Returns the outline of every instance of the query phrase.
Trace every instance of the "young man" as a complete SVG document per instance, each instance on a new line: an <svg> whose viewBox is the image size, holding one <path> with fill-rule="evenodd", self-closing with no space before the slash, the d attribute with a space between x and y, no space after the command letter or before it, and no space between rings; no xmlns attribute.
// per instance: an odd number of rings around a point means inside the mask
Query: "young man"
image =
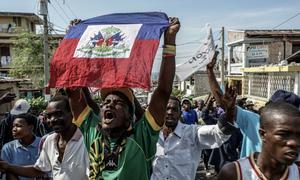
<svg viewBox="0 0 300 180"><path fill-rule="evenodd" d="M220 180L224 179L225 180L229 179L238 180L240 179L245 180L273 179L276 180L282 179L293 180L300 179L298 167L294 163L299 153L300 149L300 111L290 104L283 102L279 102L275 103L271 103L265 106L261 112L259 133L262 141L262 149L261 153L255 153L246 158L241 159L236 162L225 165L222 169L218 177Z"/></svg>
<svg viewBox="0 0 300 180"><path fill-rule="evenodd" d="M195 108L193 109L196 111L198 120L202 117L202 111L205 105L204 102L204 100L200 99L200 100L196 102L198 102L198 106Z"/></svg>
<svg viewBox="0 0 300 180"><path fill-rule="evenodd" d="M67 97L63 96L56 96L50 100L48 105L46 109L46 117L48 122L50 126L55 132L47 137L44 143L39 157L34 166L18 166L10 164L4 161L0 161L0 171L10 173L21 176L32 177L42 176L46 173L51 171L53 179L62 179L66 180L81 179L88 179L88 169L89 165L88 154L83 140L83 136L80 130L72 122L73 117L71 111Z"/></svg>
<svg viewBox="0 0 300 180"><path fill-rule="evenodd" d="M182 112L183 122L186 124L190 124L188 125L195 124L198 122L198 118L199 118L197 115L196 111L192 108L191 102L188 98L184 98L182 101L182 110L183 108Z"/></svg>
<svg viewBox="0 0 300 180"><path fill-rule="evenodd" d="M122 180L146 179L150 178L151 163L155 154L159 130L164 123L165 109L172 90L172 85L175 73L175 43L176 35L180 27L178 18L171 18L169 28L165 31L163 57L161 66L158 86L153 93L148 109L146 109L140 120L133 124L134 104L134 99L133 92L128 88L106 89L101 89L101 98L104 100L101 109L101 124L99 128L99 136L94 142L91 147L90 160L91 164L90 171L90 179L117 179Z"/></svg>
<svg viewBox="0 0 300 180"><path fill-rule="evenodd" d="M0 150L4 144L13 140L14 139L12 135L12 126L14 118L13 116L21 114L28 113L30 109L31 106L30 105L25 99L20 99L15 102L13 107L10 112L8 112L5 118L1 121L0 126ZM9 99L13 98L13 95L9 94L6 94L5 99Z"/></svg>
<svg viewBox="0 0 300 180"><path fill-rule="evenodd" d="M234 90L226 89L225 97L227 101L226 112L219 120L217 125L202 125L204 126L182 124L179 120L181 113L180 101L177 98L171 97L167 105L165 120L165 125L163 129L160 133L157 145L157 150L153 164L153 173L151 177L152 180L166 179L191 180L195 179L196 171L200 161L201 151L204 149L208 149L217 148L229 138L232 131L235 127L233 126L234 120L233 113L236 95Z"/></svg>
<svg viewBox="0 0 300 180"><path fill-rule="evenodd" d="M32 115L28 114L21 114L14 116L13 122L12 135L15 140L12 141L5 144L2 149L1 154L1 159L15 165L21 165L21 166L34 164L38 158L38 147L40 140L40 138L35 136L33 132L34 131L34 127L36 124L36 117ZM5 178L9 179L13 178L11 174L7 174ZM19 179L22 180L30 179L32 178L28 178L19 176Z"/></svg>

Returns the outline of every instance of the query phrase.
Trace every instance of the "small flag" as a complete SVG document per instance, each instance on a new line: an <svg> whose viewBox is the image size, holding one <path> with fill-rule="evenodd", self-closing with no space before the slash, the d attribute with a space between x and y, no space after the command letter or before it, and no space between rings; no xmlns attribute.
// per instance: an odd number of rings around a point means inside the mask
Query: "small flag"
<svg viewBox="0 0 300 180"><path fill-rule="evenodd" d="M151 72L154 59L159 43L161 35L169 25L167 14L156 12L149 13L124 13L105 15L85 20L73 27L71 27L56 51L51 63L50 70L50 87L82 87L86 86L100 88L112 88L125 87L150 89Z"/></svg>

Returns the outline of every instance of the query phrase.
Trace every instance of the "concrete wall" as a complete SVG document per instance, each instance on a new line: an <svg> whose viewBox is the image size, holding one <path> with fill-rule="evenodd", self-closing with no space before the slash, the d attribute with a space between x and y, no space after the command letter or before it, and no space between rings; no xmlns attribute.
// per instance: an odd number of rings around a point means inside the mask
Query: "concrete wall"
<svg viewBox="0 0 300 180"><path fill-rule="evenodd" d="M242 32L228 31L228 41L226 42L230 42L228 43L233 42L240 40L243 40L244 38L244 32L240 31Z"/></svg>
<svg viewBox="0 0 300 180"><path fill-rule="evenodd" d="M210 92L210 88L208 80L208 76L206 72L204 71L200 71L202 72L197 72L194 76L195 81L194 90L195 96L201 96L209 93ZM215 72L216 77L219 77L220 75L220 73L219 72Z"/></svg>

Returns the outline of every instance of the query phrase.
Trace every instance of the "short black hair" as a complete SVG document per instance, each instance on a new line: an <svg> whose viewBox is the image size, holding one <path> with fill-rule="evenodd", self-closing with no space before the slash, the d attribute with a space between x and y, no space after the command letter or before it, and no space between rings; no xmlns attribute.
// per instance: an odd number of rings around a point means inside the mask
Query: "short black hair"
<svg viewBox="0 0 300 180"><path fill-rule="evenodd" d="M50 101L49 100L49 104L51 102L55 102L60 101L64 102L66 110L70 112L71 112L71 110L69 102L68 97L63 95L57 95L53 97L52 97Z"/></svg>
<svg viewBox="0 0 300 180"><path fill-rule="evenodd" d="M276 113L277 114L281 114L294 117L300 117L300 111L294 106L288 103L284 102L271 102L261 109L260 118L260 127L266 127L271 123L272 119L271 117Z"/></svg>
<svg viewBox="0 0 300 180"><path fill-rule="evenodd" d="M169 100L174 100L178 102L179 107L179 111L181 111L181 104L180 100L176 97L175 96L171 96L170 95Z"/></svg>
<svg viewBox="0 0 300 180"><path fill-rule="evenodd" d="M28 125L33 125L35 127L37 122L37 118L35 116L28 113L22 113L24 114L14 115L13 118L14 120L18 118L24 119Z"/></svg>

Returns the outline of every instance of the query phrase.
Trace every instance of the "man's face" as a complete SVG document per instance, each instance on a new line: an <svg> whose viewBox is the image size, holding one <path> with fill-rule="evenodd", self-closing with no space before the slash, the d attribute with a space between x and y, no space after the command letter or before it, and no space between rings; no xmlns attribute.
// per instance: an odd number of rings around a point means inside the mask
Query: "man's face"
<svg viewBox="0 0 300 180"><path fill-rule="evenodd" d="M173 126L173 128L177 126L179 118L180 118L181 114L180 106L178 101L170 99L169 100L167 106L166 114L165 119L165 124L166 126L172 128Z"/></svg>
<svg viewBox="0 0 300 180"><path fill-rule="evenodd" d="M185 111L186 111L190 110L191 106L191 105L190 101L186 100L184 100L182 106Z"/></svg>
<svg viewBox="0 0 300 180"><path fill-rule="evenodd" d="M102 106L101 110L102 124L102 129L114 129L118 128L123 129L123 130L128 128L130 124L131 120L130 121L131 115L130 117L129 107L125 100L121 97L115 94L109 94L105 99Z"/></svg>
<svg viewBox="0 0 300 180"><path fill-rule="evenodd" d="M198 109L201 110L203 109L205 105L204 106L204 101L199 101L199 105Z"/></svg>
<svg viewBox="0 0 300 180"><path fill-rule="evenodd" d="M49 103L46 109L45 115L46 115L47 122L49 125L49 127L53 129L56 133L60 133L64 131L67 131L72 125L72 119L73 117L71 111L68 111L64 102L62 101L54 101Z"/></svg>
<svg viewBox="0 0 300 180"><path fill-rule="evenodd" d="M28 125L25 119L21 118L16 118L13 122L12 134L15 140L16 139L20 139L30 136L32 136L33 132L33 127L34 129L33 125Z"/></svg>
<svg viewBox="0 0 300 180"><path fill-rule="evenodd" d="M264 132L264 138L261 132L261 135L264 142L264 147L268 153L272 156L272 158L281 163L286 165L290 165L296 160L298 156L298 152L300 151L300 121L299 117L292 117L282 114L275 114L268 118L273 118L273 122L268 125L269 126L264 128L264 130L259 130Z"/></svg>

